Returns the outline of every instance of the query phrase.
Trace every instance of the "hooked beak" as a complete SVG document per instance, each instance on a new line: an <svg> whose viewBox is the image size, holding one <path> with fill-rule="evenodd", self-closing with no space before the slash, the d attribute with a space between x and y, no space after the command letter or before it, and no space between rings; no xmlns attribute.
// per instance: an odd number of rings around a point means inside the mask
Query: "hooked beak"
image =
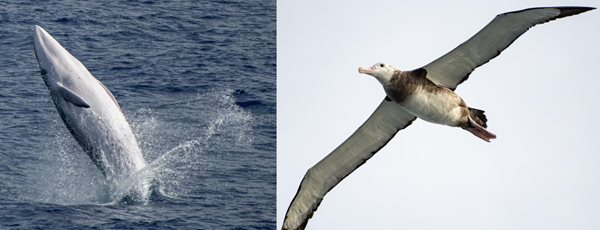
<svg viewBox="0 0 600 230"><path fill-rule="evenodd" d="M358 70L359 73L364 74L373 75L374 73L374 72L373 68L367 68L359 67Z"/></svg>

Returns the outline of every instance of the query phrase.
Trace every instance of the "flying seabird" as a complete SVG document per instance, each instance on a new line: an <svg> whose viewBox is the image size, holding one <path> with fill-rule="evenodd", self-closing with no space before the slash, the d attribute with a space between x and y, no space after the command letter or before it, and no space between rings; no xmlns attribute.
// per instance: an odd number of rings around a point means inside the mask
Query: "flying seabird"
<svg viewBox="0 0 600 230"><path fill-rule="evenodd" d="M467 107L465 103L454 91L458 85L465 81L474 69L486 63L498 55L520 36L533 26L560 18L578 14L595 9L591 7L545 7L541 8L531 8L497 15L492 21L472 37L445 55L422 67L411 71L401 71L387 64L378 63L369 68L359 68L360 73L372 75L381 83L387 95L374 112L353 134L332 152L307 171L293 200L287 210L282 229L304 229L325 195L343 179L363 164L388 143L398 131L408 127L417 117L430 122L463 128L485 141L489 141L497 136L486 130L487 119L482 110Z"/></svg>

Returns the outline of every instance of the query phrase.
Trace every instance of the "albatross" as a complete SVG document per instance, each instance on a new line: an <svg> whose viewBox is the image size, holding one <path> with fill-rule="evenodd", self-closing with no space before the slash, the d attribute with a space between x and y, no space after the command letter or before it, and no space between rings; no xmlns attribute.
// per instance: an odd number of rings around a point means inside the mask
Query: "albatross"
<svg viewBox="0 0 600 230"><path fill-rule="evenodd" d="M536 25L560 18L578 14L595 9L591 7L539 7L499 14L491 22L469 39L451 51L423 67L408 71L402 71L386 63L378 63L368 68L359 67L359 73L373 76L383 86L386 96L369 118L347 139L327 156L307 171L296 194L287 210L282 229L304 229L326 194L342 180L368 160L389 142L397 132L407 127L417 118L433 123L462 128L479 138L488 142L497 136L487 130L487 120L483 110L468 107L464 100L454 92L457 86L466 80L475 69L497 56L528 29Z"/></svg>

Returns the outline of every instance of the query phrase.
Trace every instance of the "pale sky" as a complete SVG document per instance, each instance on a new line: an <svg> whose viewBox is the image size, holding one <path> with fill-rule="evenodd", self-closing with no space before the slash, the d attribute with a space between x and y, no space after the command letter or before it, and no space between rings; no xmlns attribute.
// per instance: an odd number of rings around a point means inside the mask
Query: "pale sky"
<svg viewBox="0 0 600 230"><path fill-rule="evenodd" d="M596 9L583 14L561 19L532 28L495 59L479 68L457 90L469 106L486 111L490 131L499 137L488 144L462 129L433 124L420 120L398 134L377 154L328 193L308 224L308 229L600 229L600 152L598 148L600 119L600 10ZM474 34L498 14L532 7L570 5L599 7L596 1L455 1L411 3L404 1L277 1L277 106L277 225L281 227L285 213L306 171L350 136L369 116L384 97L383 89L375 79L357 72L359 66L367 67L377 62L384 62L406 70L418 68L451 50Z"/></svg>

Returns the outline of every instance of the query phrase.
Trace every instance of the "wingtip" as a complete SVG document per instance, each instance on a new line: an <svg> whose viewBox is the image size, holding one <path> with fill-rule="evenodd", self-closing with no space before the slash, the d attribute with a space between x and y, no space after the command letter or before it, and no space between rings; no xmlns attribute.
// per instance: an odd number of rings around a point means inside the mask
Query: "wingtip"
<svg viewBox="0 0 600 230"><path fill-rule="evenodd" d="M553 17L548 20L554 20L560 18L566 17L582 13L592 10L596 9L595 7L575 6L557 6L555 7L539 7L529 8L521 10L513 11L500 14L497 16L501 16L510 14L519 13L532 10L549 9L558 10L559 14L554 17Z"/></svg>
<svg viewBox="0 0 600 230"><path fill-rule="evenodd" d="M594 7L584 7L576 6L573 6L569 7L554 7L559 10L560 10L560 14L555 18L560 18L574 15L578 14L592 10L597 9Z"/></svg>

